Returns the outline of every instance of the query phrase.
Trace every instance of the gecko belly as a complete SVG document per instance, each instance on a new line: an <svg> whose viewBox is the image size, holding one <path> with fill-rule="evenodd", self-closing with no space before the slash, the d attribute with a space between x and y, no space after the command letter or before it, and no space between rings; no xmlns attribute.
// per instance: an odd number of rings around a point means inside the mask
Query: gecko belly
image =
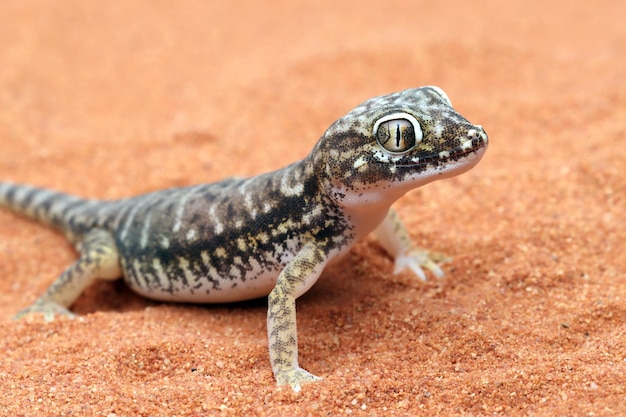
<svg viewBox="0 0 626 417"><path fill-rule="evenodd" d="M189 278L174 277L161 273L143 275L132 280L125 275L124 279L131 289L140 295L154 300L190 303L225 303L249 300L267 296L275 286L279 271L267 271L243 280L236 281L226 278L216 280L214 276L194 277L193 284L189 285Z"/></svg>
<svg viewBox="0 0 626 417"><path fill-rule="evenodd" d="M242 301L265 297L272 291L282 270L294 257L296 252L294 242L290 242L279 258L265 257L265 262L261 263L262 255L248 256L247 262L243 262L240 257L229 258L230 267L219 270L210 263L209 255L204 252L190 258L178 257L173 259L137 257L132 259L123 256L121 263L124 280L133 291L147 298L162 301L193 303L225 303ZM342 259L351 248L353 241L340 248L327 253L322 267L329 263L333 264ZM296 294L296 298L308 290L318 280L318 275Z"/></svg>

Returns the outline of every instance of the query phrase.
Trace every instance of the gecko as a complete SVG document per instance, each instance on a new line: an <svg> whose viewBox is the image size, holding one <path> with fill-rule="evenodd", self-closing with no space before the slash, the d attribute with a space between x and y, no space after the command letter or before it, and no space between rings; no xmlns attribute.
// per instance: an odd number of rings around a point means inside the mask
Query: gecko
<svg viewBox="0 0 626 417"><path fill-rule="evenodd" d="M267 327L270 364L277 384L288 385L298 393L302 384L322 379L299 366L296 320L296 299L311 288L327 265L341 258L357 242L373 231L386 252L394 258L396 273L409 269L421 280L426 280L425 268L438 277L443 276L440 261L430 253L413 245L408 230L390 205L409 191L436 180L461 174L477 164L487 150L488 138L482 126L472 124L454 110L446 93L437 86L425 86L372 98L360 104L329 127L304 159L277 170L248 178L232 178L213 183L167 189L116 200L85 199L52 190L0 181L0 206L57 229L75 246L78 257L31 306L19 312L15 318L42 313L47 321L58 315L74 316L69 309L85 288L97 280L114 280L122 277L133 291L150 299L172 302L203 303L228 303L268 296Z"/></svg>

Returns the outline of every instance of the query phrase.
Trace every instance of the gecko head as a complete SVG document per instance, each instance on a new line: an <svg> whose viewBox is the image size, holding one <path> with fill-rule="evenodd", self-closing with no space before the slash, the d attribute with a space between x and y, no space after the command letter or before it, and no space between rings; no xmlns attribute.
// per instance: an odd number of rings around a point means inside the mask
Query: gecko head
<svg viewBox="0 0 626 417"><path fill-rule="evenodd" d="M481 126L472 124L454 110L446 94L439 87L423 87L369 99L332 124L319 141L310 156L313 160L313 166L327 194L341 205L352 206L381 203L391 203L408 191L432 181L460 174L472 168L484 154L488 143L487 135Z"/></svg>

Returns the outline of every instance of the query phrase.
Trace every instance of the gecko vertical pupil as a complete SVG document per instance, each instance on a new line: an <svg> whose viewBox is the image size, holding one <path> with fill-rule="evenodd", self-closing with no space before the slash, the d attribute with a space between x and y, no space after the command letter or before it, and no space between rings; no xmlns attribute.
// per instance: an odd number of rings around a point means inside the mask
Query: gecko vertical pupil
<svg viewBox="0 0 626 417"><path fill-rule="evenodd" d="M417 142L414 125L408 119L394 119L386 120L378 124L375 132L378 143L386 150L393 153L403 153L413 148Z"/></svg>

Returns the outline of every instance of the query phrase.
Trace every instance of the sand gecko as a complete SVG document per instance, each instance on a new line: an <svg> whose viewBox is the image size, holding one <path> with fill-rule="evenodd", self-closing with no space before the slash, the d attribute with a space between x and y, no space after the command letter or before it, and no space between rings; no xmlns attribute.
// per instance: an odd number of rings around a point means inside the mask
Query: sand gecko
<svg viewBox="0 0 626 417"><path fill-rule="evenodd" d="M98 279L110 280L123 277L132 290L151 299L182 302L223 303L268 296L267 326L270 362L276 381L299 391L302 383L320 379L298 366L295 300L314 284L327 264L344 254L360 239L374 230L384 249L395 258L396 272L407 268L425 280L424 267L438 276L444 275L437 263L425 252L414 247L404 226L390 206L408 191L435 180L460 174L474 166L482 157L489 141L482 127L470 123L453 109L447 95L437 87L423 87L369 99L332 124L305 158L284 168L247 179L229 179L216 183L169 189L113 201L88 200L46 189L0 182L0 205L60 230L75 246L79 256L32 306L18 313L17 317L42 312L48 320L56 314L73 315L68 309L86 287Z"/></svg>

